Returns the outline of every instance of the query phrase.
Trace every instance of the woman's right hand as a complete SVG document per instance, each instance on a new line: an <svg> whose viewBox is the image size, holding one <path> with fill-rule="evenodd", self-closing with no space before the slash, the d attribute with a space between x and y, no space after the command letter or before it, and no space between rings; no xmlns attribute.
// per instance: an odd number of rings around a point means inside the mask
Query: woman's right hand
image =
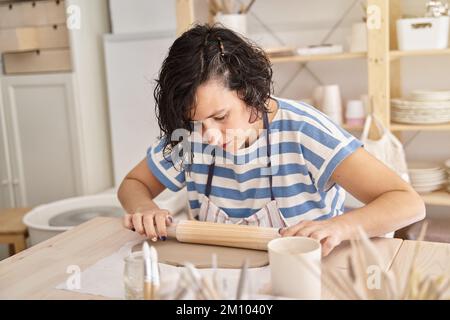
<svg viewBox="0 0 450 320"><path fill-rule="evenodd" d="M124 217L124 224L125 228L135 231L141 235L145 235L153 241L157 241L158 237L161 240L165 241L167 237L167 226L170 226L173 221L173 219L168 210L161 209L157 208L138 208L134 214L130 214L126 213Z"/></svg>

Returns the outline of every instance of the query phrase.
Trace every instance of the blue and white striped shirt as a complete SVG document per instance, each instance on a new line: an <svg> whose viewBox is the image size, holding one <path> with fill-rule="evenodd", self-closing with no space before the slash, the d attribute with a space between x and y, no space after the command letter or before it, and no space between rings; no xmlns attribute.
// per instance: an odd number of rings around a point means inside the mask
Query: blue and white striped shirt
<svg viewBox="0 0 450 320"><path fill-rule="evenodd" d="M270 125L271 158L274 194L278 207L290 226L302 220L316 220L327 219L342 213L345 199L345 191L338 185L329 183L330 177L338 165L349 155L362 146L361 142L336 124L325 115L310 105L273 97L278 103L278 109ZM249 147L238 150L236 154L231 154L220 148L221 152L216 152L216 163L210 197L213 202L232 218L241 218L248 217L260 209L271 200L267 167L266 142L265 134L261 134ZM190 142L193 147L194 159L189 171L184 170L167 160L163 154L163 141L159 141L149 148L147 154L147 161L149 168L162 184L175 192L186 186L192 215L197 215L200 207L200 193L204 195L209 165L212 160L211 156L202 153L208 146L192 138Z"/></svg>

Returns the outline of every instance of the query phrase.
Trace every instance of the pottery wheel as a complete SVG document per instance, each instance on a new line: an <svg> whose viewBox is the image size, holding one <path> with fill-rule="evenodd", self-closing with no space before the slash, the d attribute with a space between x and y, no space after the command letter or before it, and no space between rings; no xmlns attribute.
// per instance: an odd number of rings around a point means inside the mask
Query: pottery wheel
<svg viewBox="0 0 450 320"><path fill-rule="evenodd" d="M159 262L175 266L183 266L185 262L190 262L198 268L212 268L212 254L216 253L218 268L241 268L245 259L248 258L248 266L251 268L262 267L269 264L268 253L264 251L219 246L199 244L183 243L170 239L167 240L154 242L147 240L149 244L157 249ZM132 247L132 252L138 251L142 251L142 243Z"/></svg>
<svg viewBox="0 0 450 320"><path fill-rule="evenodd" d="M122 217L124 213L123 209L115 207L108 207L104 207L84 208L75 209L64 212L57 215L53 217L49 220L49 225L58 227L61 226L65 227L72 226L77 226L92 219L96 217Z"/></svg>

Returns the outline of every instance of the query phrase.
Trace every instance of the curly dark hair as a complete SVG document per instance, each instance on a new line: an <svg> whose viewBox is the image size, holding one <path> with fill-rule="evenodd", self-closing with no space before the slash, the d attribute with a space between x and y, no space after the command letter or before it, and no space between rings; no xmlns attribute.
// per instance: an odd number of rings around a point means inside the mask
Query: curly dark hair
<svg viewBox="0 0 450 320"><path fill-rule="evenodd" d="M165 141L164 151L170 151L179 142L170 140L172 133L177 129L185 129L192 133L190 117L195 107L195 96L198 87L209 80L216 79L222 81L225 87L236 92L238 96L251 110L250 123L261 117L261 113L268 111L267 102L273 90L272 73L271 63L262 49L255 44L232 31L220 25L195 25L176 39L170 48L161 68L154 93L156 104L156 113L161 132L161 136Z"/></svg>

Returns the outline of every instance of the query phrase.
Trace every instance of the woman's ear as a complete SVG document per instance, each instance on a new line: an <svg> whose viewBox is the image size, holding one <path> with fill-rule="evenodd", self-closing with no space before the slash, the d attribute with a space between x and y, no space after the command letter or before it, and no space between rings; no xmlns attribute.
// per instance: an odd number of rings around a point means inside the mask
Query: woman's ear
<svg viewBox="0 0 450 320"><path fill-rule="evenodd" d="M257 109L253 107L248 107L250 111L249 123L253 123L257 121L259 118L259 113Z"/></svg>

